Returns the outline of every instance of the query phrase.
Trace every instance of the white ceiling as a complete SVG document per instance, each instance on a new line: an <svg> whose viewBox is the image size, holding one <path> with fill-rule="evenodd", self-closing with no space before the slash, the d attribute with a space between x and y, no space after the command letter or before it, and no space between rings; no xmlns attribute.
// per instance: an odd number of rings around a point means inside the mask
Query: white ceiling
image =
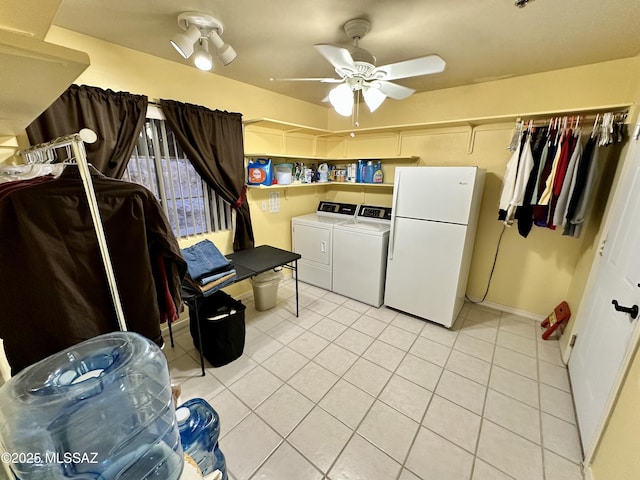
<svg viewBox="0 0 640 480"><path fill-rule="evenodd" d="M533 0L524 8L517 8L512 0L164 0L63 0L53 23L59 26L180 63L186 63L169 44L169 39L178 32L177 15L185 11L198 11L218 17L224 25L223 39L234 47L238 54L236 60L225 67L215 61L214 73L311 102L320 104L333 85L307 82L270 82L269 77L336 77L332 67L313 48L313 44L349 42L341 26L351 18L368 18L372 29L359 44L377 57L377 64L382 65L435 53L446 59L447 66L444 73L396 81L418 91L426 91L634 56L640 54L640 0Z"/></svg>

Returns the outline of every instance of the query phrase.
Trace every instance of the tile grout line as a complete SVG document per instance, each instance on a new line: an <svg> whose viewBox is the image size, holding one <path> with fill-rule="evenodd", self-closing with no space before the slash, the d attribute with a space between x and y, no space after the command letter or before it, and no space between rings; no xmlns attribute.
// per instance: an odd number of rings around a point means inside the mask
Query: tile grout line
<svg viewBox="0 0 640 480"><path fill-rule="evenodd" d="M483 460L478 457L478 451L485 421L485 415L488 393L489 393L491 377L493 372L498 336L500 330L502 313L498 318L498 326L496 329L496 334L495 341L493 344L490 370L484 395L483 404L481 415L480 426L476 440L475 448L473 454L474 457L470 474L470 478L473 478L475 471L478 459ZM494 468L498 468L492 465L490 465Z"/></svg>
<svg viewBox="0 0 640 480"><path fill-rule="evenodd" d="M371 444L377 449L394 462L400 464L400 469L395 478L399 479L402 475L403 470L411 471L406 467L406 463L415 445L416 440L420 432L423 427L448 442L459 447L459 445L431 430L423 424L430 406L431 406L439 384L450 360L454 350L482 361L486 361L483 357L468 353L455 348L456 343L460 337L460 329L459 329L451 346L445 344L437 340L433 340L428 336L422 334L426 331L424 325L417 331L402 327L393 323L398 317L398 313L387 321L374 317L373 318L379 321L383 321L386 325L377 335L373 336L368 332L363 332L353 327L354 324L364 317L371 307L364 311L349 308L344 302L337 304L332 311L325 314L321 314L310 309L308 310L319 315L320 319L308 328L299 326L295 322L295 317L291 317L290 314L285 317L278 312L273 312L281 318L280 323L264 331L259 329L260 332L274 341L281 343L285 347L301 355L300 353L290 347L288 345L305 332L310 332L317 335L309 329L322 320L327 319L339 323L345 327L340 333L323 348L311 358L304 355L304 363L286 381L262 364L267 360L277 354L281 349L271 354L267 357L259 362L255 361L252 357L246 356L256 364L250 369L231 382L228 386L213 375L213 378L221 384L223 388L217 395L226 390L232 395L239 400L241 404L247 408L249 412L247 415L237 422L234 428L249 415L253 413L272 430L277 434L280 439L271 452L258 464L253 472L246 478L253 478L256 474L273 456L278 449L285 443L295 451L313 467L325 479L329 479L329 473L336 465L339 459L346 449L350 442L354 439L356 434L365 441ZM311 408L290 430L286 435L282 435L271 426L271 424L264 419L258 414L257 409L272 397L282 386L287 385L305 398L309 398L287 383L298 372L313 362L316 365L334 374L335 375L333 371L316 362L316 358L323 352L332 345L345 350L355 355L356 357L352 365L344 372L340 375L336 375L337 380L328 389L317 402L313 400L309 399L313 404ZM348 428L350 433L346 442L327 469L326 473L320 469L294 446L287 440L290 436L309 415L316 407L319 407L322 411L326 413ZM380 399L381 394L389 384L392 378L397 375L401 378L412 384L425 388L421 385L397 373L402 363L407 359L409 354L423 361L434 364L441 368L437 379L421 417L417 422L392 406ZM397 460L388 453L371 442L358 431L376 403L380 402L394 411L408 418L417 423L417 430L408 446L406 453L401 461ZM373 398L372 404L368 407L356 425L352 428L341 420L337 418L331 413L323 408L320 403L341 379L355 388L357 388ZM243 400L238 398L229 388L248 373L254 370L259 365L268 372L276 377L282 384L272 392L254 408L249 407ZM406 347L402 348L402 356L392 371L386 367L364 357L374 343L374 342L379 341L394 348L399 347L380 338L383 332L387 330L390 325L403 331L411 333L414 337L410 345ZM379 391L374 395L354 384L344 377L351 369L355 363L362 359L372 363L377 367L381 368L390 373L389 377ZM477 461L481 460L477 455L484 422L489 420L484 417L486 411L490 379L493 373L494 367L499 367L495 363L496 355L498 344L497 337L500 332L503 325L503 311L498 318L498 326L496 329L496 336L494 342L489 342L485 338L469 335L476 340L492 344L489 376L485 386L480 425L476 439L474 451L469 453L473 454L473 460L470 475L472 476L476 467ZM542 397L541 386L542 384L555 389L561 392L566 393L563 389L559 388L554 385L550 385L540 380L540 367L542 361L556 367L554 362L548 362L540 357L540 347L536 337L536 355L535 353L537 380L538 410L538 421L540 429L540 450L542 457L543 478L547 478L546 467L544 460L544 444L542 438ZM434 342L441 346L448 348L448 352L442 366L426 358L411 353L410 350L414 347L421 337ZM341 345L335 341L350 329L372 339L372 340L360 353L356 353L352 350ZM276 329L283 321L287 321L301 329L300 334L293 338L286 344L271 334L271 330ZM341 308L342 307L358 314L356 319L347 324L335 320L327 316ZM191 350L185 350L180 356L172 359L172 363L183 358L185 353L189 355L190 359L194 360ZM531 378L506 368L506 370L514 374L529 379ZM524 437L516 432L506 429L510 432L528 441L531 441L526 437ZM548 414L559 420L569 424L566 420L553 414ZM522 334L504 330L514 335L525 338ZM470 311L468 308L465 313L464 321L468 320L473 321L466 316ZM477 381L464 375L460 375L464 378L476 383ZM558 454L562 458L572 463L576 463L562 455ZM287 298L282 301L286 304L290 303L290 298ZM504 394L515 401L522 402L508 395ZM508 347L501 346L516 352L518 351ZM316 300L325 297L320 295ZM318 336L326 341L326 337ZM183 383L189 379L185 378L181 383ZM465 451L469 451L464 448L460 447ZM466 409L465 407L458 405L460 407ZM326 301L335 302L325 299ZM459 375L454 371L450 371Z"/></svg>
<svg viewBox="0 0 640 480"><path fill-rule="evenodd" d="M337 418L330 412L324 409L320 404L322 400L341 379L358 389L362 390L361 388L356 385L354 385L346 379L343 378L345 374L350 370L348 368L342 375L338 376L338 379L317 402L307 397L302 392L298 392L294 387L288 384L288 380L283 383L296 391L312 402L313 402L313 406L310 410L292 429L286 436L282 436L276 431L277 434L283 438L283 441L279 443L276 447L256 468L251 474L249 478L255 475L259 470L273 455L283 442L285 442L293 448L306 460L317 470L320 471L324 478L328 478L327 475L335 465L340 456L344 451L351 440L355 435L357 433L357 429L364 420L367 415L379 397L375 397L371 405L367 410L360 421L356 427L352 429L349 425L347 425L341 420ZM288 438L299 425L308 417L315 407L318 407L344 425L349 429L353 431L352 432L345 444L337 455L333 462L329 466L327 470L326 474L321 470L309 459L292 444L287 441ZM314 363L314 359L330 346L335 345L340 348L342 348L355 354L355 353L341 346L334 343L335 341L341 334L340 334L312 358L308 360L305 366L312 362L322 368L327 368L315 362ZM258 417L266 423L273 431L273 428L253 409L249 407L251 412L255 413ZM261 402L256 408L256 409L271 397L275 392L274 392ZM325 318L334 321L325 314L319 314L323 318ZM365 315L366 311L362 313L358 312L355 313L360 313L360 316L352 324L356 322L359 318ZM384 328L378 335L377 337L373 337L375 341L381 335L384 330ZM382 452L390 458L395 461L388 453L381 450ZM392 319L387 324L387 326L391 325ZM362 355L358 355L358 358L363 358ZM342 304L337 304L338 309ZM362 391L374 397L364 390ZM329 314L336 310L334 308ZM304 330L310 331L310 329L306 329ZM405 356L409 352L405 352ZM351 327L348 325L347 329ZM369 440L363 439L367 442ZM300 371L303 367L297 371ZM377 447L374 445L375 448L379 448ZM321 296L317 298L322 298ZM343 308L348 308L347 306ZM391 373L393 374L395 371ZM389 381L388 379L387 385ZM327 339L323 337L322 338Z"/></svg>

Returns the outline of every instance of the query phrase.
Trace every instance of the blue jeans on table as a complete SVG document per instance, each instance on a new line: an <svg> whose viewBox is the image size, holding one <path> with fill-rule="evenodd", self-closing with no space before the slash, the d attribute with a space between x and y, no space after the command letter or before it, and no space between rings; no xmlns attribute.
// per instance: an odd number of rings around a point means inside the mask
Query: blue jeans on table
<svg viewBox="0 0 640 480"><path fill-rule="evenodd" d="M224 271L228 270L231 263L217 248L210 240L204 240L194 245L181 250L183 256L187 263L187 268L189 276L194 280L198 281L205 277L211 276Z"/></svg>

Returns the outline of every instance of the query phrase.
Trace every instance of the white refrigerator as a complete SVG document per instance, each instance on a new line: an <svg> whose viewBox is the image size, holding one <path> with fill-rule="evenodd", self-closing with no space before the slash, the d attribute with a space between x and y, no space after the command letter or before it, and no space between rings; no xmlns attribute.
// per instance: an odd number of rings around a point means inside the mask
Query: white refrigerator
<svg viewBox="0 0 640 480"><path fill-rule="evenodd" d="M485 177L485 171L476 167L428 167L398 167L395 172L391 224L384 301L385 305L448 327L452 327L463 305Z"/></svg>

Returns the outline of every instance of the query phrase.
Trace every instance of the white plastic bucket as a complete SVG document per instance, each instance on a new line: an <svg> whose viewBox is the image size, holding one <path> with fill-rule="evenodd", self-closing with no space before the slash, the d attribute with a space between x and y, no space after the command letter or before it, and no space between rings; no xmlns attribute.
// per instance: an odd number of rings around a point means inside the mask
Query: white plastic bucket
<svg viewBox="0 0 640 480"><path fill-rule="evenodd" d="M291 164L279 164L275 166L275 173L276 179L278 184L284 185L292 183L292 170L293 168Z"/></svg>
<svg viewBox="0 0 640 480"><path fill-rule="evenodd" d="M283 274L281 270L274 270L266 272L253 276L251 280L254 296L255 310L262 311L275 307L277 300L278 285L283 280Z"/></svg>

